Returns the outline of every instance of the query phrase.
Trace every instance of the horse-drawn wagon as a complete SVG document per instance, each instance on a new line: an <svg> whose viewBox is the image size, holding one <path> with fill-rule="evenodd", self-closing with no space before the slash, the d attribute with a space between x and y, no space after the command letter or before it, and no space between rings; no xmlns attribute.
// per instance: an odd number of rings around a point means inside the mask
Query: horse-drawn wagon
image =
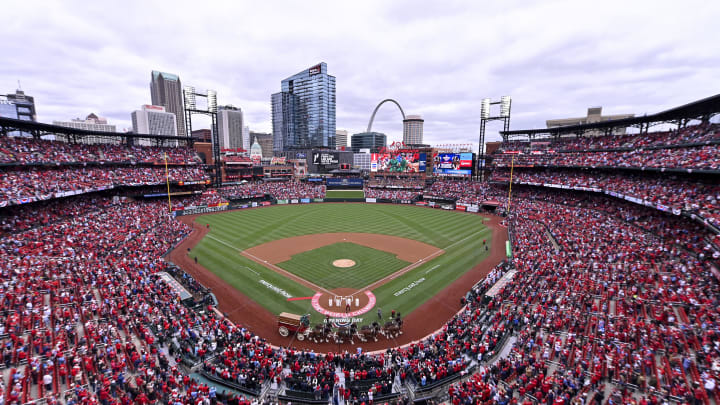
<svg viewBox="0 0 720 405"><path fill-rule="evenodd" d="M310 314L300 315L284 312L283 312L278 315L278 331L281 336L286 337L292 333L296 335L297 339L301 341L305 339L305 335L310 322Z"/></svg>

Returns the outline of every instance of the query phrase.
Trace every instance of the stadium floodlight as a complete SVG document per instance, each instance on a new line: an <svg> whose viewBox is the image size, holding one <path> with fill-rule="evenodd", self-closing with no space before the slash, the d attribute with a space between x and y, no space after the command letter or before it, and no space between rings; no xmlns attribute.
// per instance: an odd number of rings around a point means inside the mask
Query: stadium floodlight
<svg viewBox="0 0 720 405"><path fill-rule="evenodd" d="M209 112L216 113L217 111L217 92L214 90L207 90L207 94L208 110Z"/></svg>
<svg viewBox="0 0 720 405"><path fill-rule="evenodd" d="M185 107L186 109L190 109L192 110L196 109L196 104L195 91L194 87L190 86L184 86L183 93L184 93Z"/></svg>
<svg viewBox="0 0 720 405"><path fill-rule="evenodd" d="M510 117L511 98L510 96L501 96L500 109L500 117Z"/></svg>
<svg viewBox="0 0 720 405"><path fill-rule="evenodd" d="M484 98L481 102L481 119L488 119L490 115L490 99L488 98Z"/></svg>

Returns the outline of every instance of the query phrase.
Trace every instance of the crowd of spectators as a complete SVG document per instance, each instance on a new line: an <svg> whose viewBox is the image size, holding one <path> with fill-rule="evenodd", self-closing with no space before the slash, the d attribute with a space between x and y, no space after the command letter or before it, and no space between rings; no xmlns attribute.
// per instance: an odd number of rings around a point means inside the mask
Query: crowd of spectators
<svg viewBox="0 0 720 405"><path fill-rule="evenodd" d="M167 147L135 146L100 144L94 145L78 144L23 137L12 137L2 136L0 140L0 164L26 165L37 164L100 163L164 163L166 155L168 164L200 164L201 160L191 147Z"/></svg>
<svg viewBox="0 0 720 405"><path fill-rule="evenodd" d="M290 181L267 182L261 181L249 182L239 185L225 186L218 191L224 198L231 199L260 198L267 195L277 199L325 198L325 186L311 183L298 182Z"/></svg>
<svg viewBox="0 0 720 405"><path fill-rule="evenodd" d="M548 150L559 151L584 151L610 149L631 149L653 147L662 147L703 143L720 141L720 125L716 124L705 123L686 127L679 130L663 131L639 134L612 135L606 136L590 136L554 139L543 139L535 141L527 141L523 142L517 141L505 143L501 147L501 151L518 151L529 153L534 150L544 151Z"/></svg>
<svg viewBox="0 0 720 405"><path fill-rule="evenodd" d="M637 175L607 172L593 171L551 170L536 171L530 170L514 170L513 175L513 182L522 183L549 184L565 186L573 188L582 187L629 196L645 201L698 214L713 224L720 225L720 184L703 181L696 181L678 177ZM503 171L496 171L493 175L493 180L508 181L510 176L509 172Z"/></svg>
<svg viewBox="0 0 720 405"><path fill-rule="evenodd" d="M376 188L367 188L363 191L366 198L374 198L396 200L405 200L407 201L414 200L422 195L422 191L417 191L402 189Z"/></svg>
<svg viewBox="0 0 720 405"><path fill-rule="evenodd" d="M280 384L291 397L329 400L334 395L356 404L397 397L396 383L413 385L420 393L452 383L446 391L452 403L498 402L602 403L606 394L613 403L672 400L691 403L720 402L715 386L720 375L720 287L711 267L713 261L705 227L647 207L591 194L522 187L514 191L508 224L513 246L513 260L497 266L463 298L464 307L440 331L415 343L378 354L340 352L323 354L275 347L242 326L233 324L204 305L195 310L180 303L173 289L156 273L167 270L192 292L204 291L198 283L167 264L161 256L191 230L168 213L166 200L140 201L91 195L1 208L0 261L0 337L5 377L0 385L1 403L25 403L42 398L48 403L89 404L165 403L182 404L214 403L249 404L250 400L224 393L190 377L181 364L200 364L205 377L257 396L265 384ZM75 177L53 178L52 170L6 170L0 182L6 200L43 187L25 184L48 184L48 193L79 181L81 189L96 176L102 184L152 183L155 168L108 169L103 173L82 174L74 169ZM688 208L686 199L694 198L711 204L689 208L717 212L717 186L661 178L627 183L632 177L578 179L569 171L573 184L600 184ZM269 195L277 199L324 198L325 186L297 182L254 182L176 199L176 207L222 203L227 198L245 198ZM436 180L423 195L469 203L506 202L505 189L482 182ZM174 167L173 180L207 178L200 168ZM417 192L387 187L366 187L369 192ZM488 291L503 278L506 284L489 295Z"/></svg>
<svg viewBox="0 0 720 405"><path fill-rule="evenodd" d="M0 235L24 231L33 227L44 226L59 220L70 217L81 217L92 211L101 210L108 206L112 202L110 198L93 195L91 196L81 196L74 198L53 199L45 201L41 201L28 206L11 206L4 208L0 211Z"/></svg>
<svg viewBox="0 0 720 405"><path fill-rule="evenodd" d="M39 168L35 167L25 168L0 169L0 204L11 204L16 200L43 200L73 192L86 192L107 189L117 186L132 186L162 184L166 182L166 172L165 167L71 167ZM205 170L198 166L174 166L167 169L170 182L206 181L209 177Z"/></svg>
<svg viewBox="0 0 720 405"><path fill-rule="evenodd" d="M569 152L559 153L555 151L538 151L520 154L503 153L493 155L493 163L494 167L527 166L589 167L649 168L661 168L707 170L720 170L720 144L659 149L635 149L623 151Z"/></svg>
<svg viewBox="0 0 720 405"><path fill-rule="evenodd" d="M400 189L423 190L426 184L424 179L405 179L388 177L386 178L374 178L369 180L365 182L365 188L389 188Z"/></svg>
<svg viewBox="0 0 720 405"><path fill-rule="evenodd" d="M189 310L179 303L173 290L155 274L168 266L161 258L168 248L185 236L190 229L167 213L165 201L137 202L121 199L71 217L58 217L56 221L17 233L4 235L0 240L0 252L3 281L0 289L0 333L4 364L10 371L3 397L5 403L24 403L44 397L48 403L101 403L105 404L136 403L192 403L211 396L211 389L190 379L178 369L162 347L177 342L187 345L197 342L200 335L210 336L222 321L211 312L202 314ZM170 335L170 342L161 339Z"/></svg>
<svg viewBox="0 0 720 405"><path fill-rule="evenodd" d="M424 198L429 199L437 198L442 199L452 199L459 203L472 204L482 204L488 202L498 202L507 196L507 192L498 187L492 186L485 182L470 180L459 180L455 181L449 180L436 180L430 187L425 189L424 194Z"/></svg>
<svg viewBox="0 0 720 405"><path fill-rule="evenodd" d="M642 207L607 208L612 203L609 199L590 201L574 194L560 202L544 202L542 195L529 199L520 197L514 201L509 223L514 243L514 263L517 273L486 305L498 308L495 312L520 319L521 328L508 356L490 367L483 367L468 380L452 386L448 392L453 403L487 402L568 403L603 403L607 392L615 403L674 400L687 403L702 403L708 398L718 398L714 388L720 373L719 315L716 308L720 295L718 283L707 262L677 244L674 238L652 232L663 227L663 218L641 213ZM676 231L693 235L697 230L685 230L682 223L675 223ZM638 223L644 223L650 230L641 228Z"/></svg>
<svg viewBox="0 0 720 405"><path fill-rule="evenodd" d="M184 196L172 196L171 199L173 210L178 210L191 207L206 206L217 206L221 204L227 204L228 201L213 189L209 189L198 195Z"/></svg>

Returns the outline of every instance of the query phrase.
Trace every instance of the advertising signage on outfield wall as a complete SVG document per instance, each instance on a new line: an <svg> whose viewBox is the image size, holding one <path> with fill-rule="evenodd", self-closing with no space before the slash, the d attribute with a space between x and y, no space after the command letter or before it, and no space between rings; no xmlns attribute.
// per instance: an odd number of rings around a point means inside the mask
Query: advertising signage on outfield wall
<svg viewBox="0 0 720 405"><path fill-rule="evenodd" d="M405 152L377 153L371 154L371 161L370 166L371 172L379 172L418 173L426 171L426 162L427 156L425 153L411 152L404 151Z"/></svg>

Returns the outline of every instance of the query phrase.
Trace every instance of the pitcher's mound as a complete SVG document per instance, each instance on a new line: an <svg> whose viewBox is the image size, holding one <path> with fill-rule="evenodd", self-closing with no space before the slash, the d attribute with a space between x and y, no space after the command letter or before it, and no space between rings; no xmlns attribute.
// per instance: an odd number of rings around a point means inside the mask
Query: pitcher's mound
<svg viewBox="0 0 720 405"><path fill-rule="evenodd" d="M340 268L347 268L355 266L356 262L352 260L348 259L338 259L333 261L333 266Z"/></svg>

